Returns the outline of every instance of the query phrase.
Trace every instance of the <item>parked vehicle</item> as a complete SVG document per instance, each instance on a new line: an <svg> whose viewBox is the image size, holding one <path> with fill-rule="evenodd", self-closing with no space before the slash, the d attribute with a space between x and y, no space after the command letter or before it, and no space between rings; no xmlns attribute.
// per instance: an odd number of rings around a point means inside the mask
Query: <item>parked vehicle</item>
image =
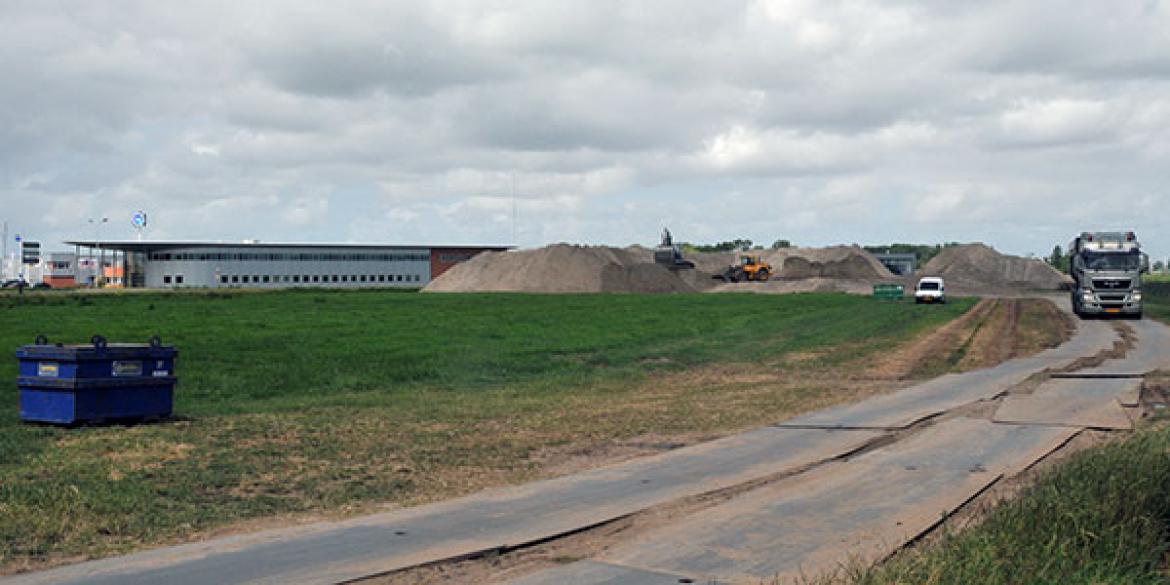
<svg viewBox="0 0 1170 585"><path fill-rule="evenodd" d="M945 288L945 281L940 277L923 277L918 281L914 295L916 303L946 303Z"/></svg>
<svg viewBox="0 0 1170 585"><path fill-rule="evenodd" d="M29 283L21 279L9 279L0 284L0 288L6 289L22 287L28 287Z"/></svg>

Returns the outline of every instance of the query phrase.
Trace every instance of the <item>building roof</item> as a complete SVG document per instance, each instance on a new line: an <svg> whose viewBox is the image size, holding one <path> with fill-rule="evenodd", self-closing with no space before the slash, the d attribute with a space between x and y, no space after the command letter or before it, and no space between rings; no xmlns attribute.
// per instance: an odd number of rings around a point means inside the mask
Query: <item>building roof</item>
<svg viewBox="0 0 1170 585"><path fill-rule="evenodd" d="M92 248L98 248L132 252L144 252L169 249L198 247L204 248L297 248L336 249L441 249L457 250L464 249L477 249L499 251L513 249L515 246L483 245L411 245L352 243L311 243L247 241L235 242L213 241L174 241L100 240L69 240L64 244Z"/></svg>

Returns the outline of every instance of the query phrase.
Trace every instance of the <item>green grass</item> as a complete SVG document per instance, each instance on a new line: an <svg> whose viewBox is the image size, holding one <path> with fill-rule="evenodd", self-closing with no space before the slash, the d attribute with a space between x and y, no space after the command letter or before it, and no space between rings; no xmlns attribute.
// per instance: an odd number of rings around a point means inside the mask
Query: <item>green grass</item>
<svg viewBox="0 0 1170 585"><path fill-rule="evenodd" d="M948 535L923 551L906 553L878 568L861 572L854 580L860 585L915 584L976 584L985 585L1029 583L1044 584L1163 584L1170 581L1165 569L1170 538L1170 430L1145 430L1126 442L1105 445L1073 456L1039 477L1036 483L1018 498L993 510L982 523L965 532Z"/></svg>
<svg viewBox="0 0 1170 585"><path fill-rule="evenodd" d="M540 450L577 441L599 441L648 433L673 433L729 428L748 422L732 413L710 412L682 399L656 403L640 393L659 377L714 363L746 363L843 344L851 356L876 350L960 315L974 303L963 298L944 306L919 306L841 295L433 295L367 291L288 291L269 293L120 294L76 295L57 292L0 297L0 347L10 351L44 333L51 341L80 342L99 332L113 341L144 341L155 334L180 348L175 420L159 424L65 429L19 423L14 384L0 386L0 470L0 566L9 571L68 556L103 556L152 544L180 541L239 521L288 514L359 511L376 502L416 503L525 479L538 472ZM15 379L15 359L0 360L0 379Z"/></svg>
<svg viewBox="0 0 1170 585"><path fill-rule="evenodd" d="M1162 275L1147 275L1143 284L1143 309L1146 314L1162 321L1170 323L1170 279L1155 278Z"/></svg>

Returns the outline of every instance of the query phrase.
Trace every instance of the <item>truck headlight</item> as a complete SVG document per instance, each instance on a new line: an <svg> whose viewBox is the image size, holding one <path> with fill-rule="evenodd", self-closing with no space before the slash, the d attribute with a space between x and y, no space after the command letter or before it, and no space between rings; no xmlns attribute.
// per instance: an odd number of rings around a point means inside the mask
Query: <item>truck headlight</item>
<svg viewBox="0 0 1170 585"><path fill-rule="evenodd" d="M1142 299L1142 294L1140 290L1134 290L1131 295L1132 302L1140 302Z"/></svg>
<svg viewBox="0 0 1170 585"><path fill-rule="evenodd" d="M1084 289L1082 292L1082 297L1085 302L1093 302L1094 299L1093 294L1090 290Z"/></svg>

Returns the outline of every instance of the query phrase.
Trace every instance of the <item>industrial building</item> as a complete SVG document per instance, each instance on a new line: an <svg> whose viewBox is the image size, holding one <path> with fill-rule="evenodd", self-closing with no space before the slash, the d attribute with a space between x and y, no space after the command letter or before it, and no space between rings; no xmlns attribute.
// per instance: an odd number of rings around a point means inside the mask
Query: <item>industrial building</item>
<svg viewBox="0 0 1170 585"><path fill-rule="evenodd" d="M510 248L499 246L398 246L363 244L262 243L253 241L238 243L205 242L117 241L68 241L68 245L77 246L79 258L83 248L92 256L107 258L102 264L127 288L222 288L239 287L262 288L303 287L422 287L451 267L485 251L503 251Z"/></svg>
<svg viewBox="0 0 1170 585"><path fill-rule="evenodd" d="M910 253L877 253L873 255L895 275L911 275L916 271L917 258L916 254Z"/></svg>

